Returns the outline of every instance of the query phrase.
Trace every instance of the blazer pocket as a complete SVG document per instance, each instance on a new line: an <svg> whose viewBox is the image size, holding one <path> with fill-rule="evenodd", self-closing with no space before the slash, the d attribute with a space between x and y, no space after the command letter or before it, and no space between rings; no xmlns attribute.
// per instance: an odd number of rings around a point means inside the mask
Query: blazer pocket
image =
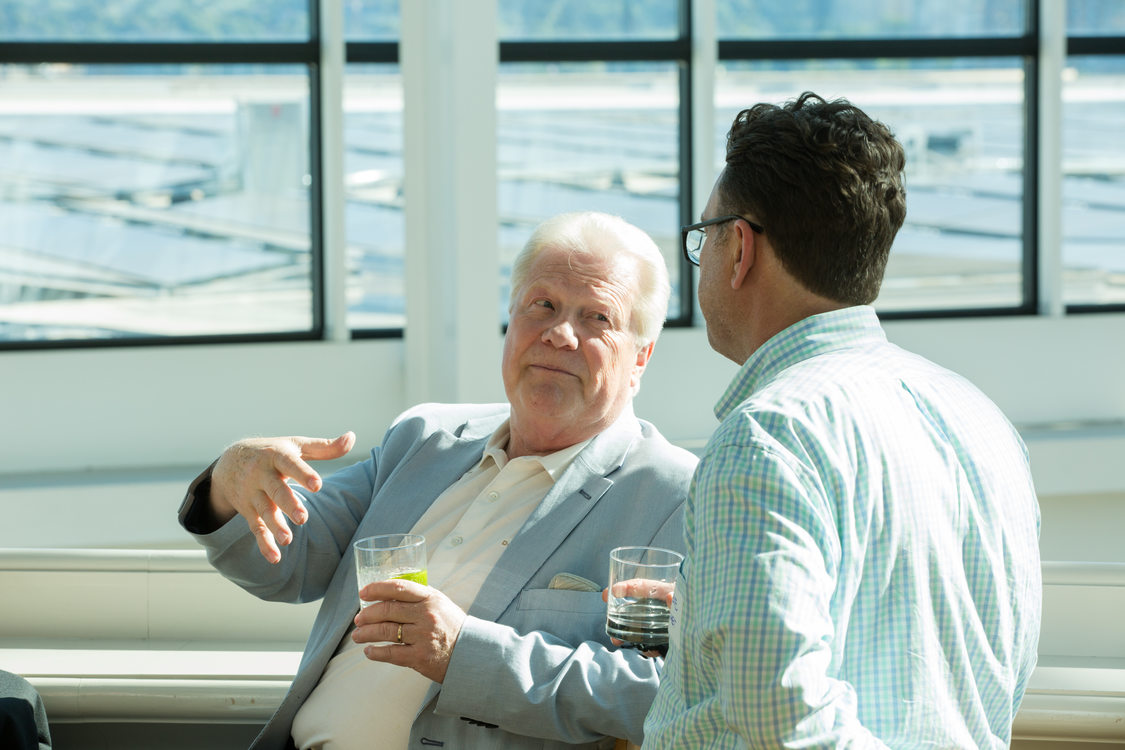
<svg viewBox="0 0 1125 750"><path fill-rule="evenodd" d="M526 632L536 630L550 633L572 645L591 640L608 643L605 631L606 604L601 600L601 591L593 592L553 589L530 589L521 592L516 610L518 623L512 623L519 631Z"/></svg>

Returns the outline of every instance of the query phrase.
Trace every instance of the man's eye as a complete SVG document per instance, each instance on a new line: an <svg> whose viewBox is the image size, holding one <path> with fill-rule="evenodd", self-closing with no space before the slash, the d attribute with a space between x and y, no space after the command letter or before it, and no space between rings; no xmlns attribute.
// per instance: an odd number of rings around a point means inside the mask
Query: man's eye
<svg viewBox="0 0 1125 750"><path fill-rule="evenodd" d="M595 313L594 315L595 319L601 322L609 322L609 317L602 313Z"/></svg>
<svg viewBox="0 0 1125 750"><path fill-rule="evenodd" d="M542 307L549 309L554 309L554 305L551 301L544 299L538 299L533 302L534 305Z"/></svg>

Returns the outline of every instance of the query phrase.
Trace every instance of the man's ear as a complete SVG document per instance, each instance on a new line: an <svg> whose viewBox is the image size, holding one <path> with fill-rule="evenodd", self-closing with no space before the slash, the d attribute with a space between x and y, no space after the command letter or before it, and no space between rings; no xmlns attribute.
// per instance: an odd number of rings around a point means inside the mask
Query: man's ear
<svg viewBox="0 0 1125 750"><path fill-rule="evenodd" d="M643 370L647 365L653 353L655 342L649 342L646 346L638 348L636 363L635 364L638 369Z"/></svg>
<svg viewBox="0 0 1125 750"><path fill-rule="evenodd" d="M639 387L641 376L651 358L655 346L655 342L650 342L646 346L638 348L637 356L631 377L631 384L634 394Z"/></svg>
<svg viewBox="0 0 1125 750"><path fill-rule="evenodd" d="M737 250L738 254L732 267L731 280L732 289L739 290L745 281L756 259L756 244L757 238L755 233L743 220L735 221L735 230L739 243Z"/></svg>

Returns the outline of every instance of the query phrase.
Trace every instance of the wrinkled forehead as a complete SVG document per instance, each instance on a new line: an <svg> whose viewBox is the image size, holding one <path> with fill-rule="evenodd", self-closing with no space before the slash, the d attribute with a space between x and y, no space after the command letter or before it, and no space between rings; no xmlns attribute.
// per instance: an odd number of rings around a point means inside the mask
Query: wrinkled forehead
<svg viewBox="0 0 1125 750"><path fill-rule="evenodd" d="M630 302L638 289L639 264L636 258L626 251L600 248L582 249L548 246L541 251L530 268L525 281L526 285L548 282L576 284L613 292Z"/></svg>

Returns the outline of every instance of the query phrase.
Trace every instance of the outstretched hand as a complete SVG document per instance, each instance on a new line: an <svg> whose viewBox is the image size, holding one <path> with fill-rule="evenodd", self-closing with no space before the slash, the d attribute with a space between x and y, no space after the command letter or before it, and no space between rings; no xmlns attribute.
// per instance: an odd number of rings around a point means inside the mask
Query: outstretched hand
<svg viewBox="0 0 1125 750"><path fill-rule="evenodd" d="M308 511L286 481L291 479L312 492L320 491L323 479L305 461L334 459L345 455L355 445L355 434L349 431L334 439L312 438L299 436L245 439L232 444L222 454L212 470L211 487L211 506L218 521L225 522L237 514L244 518L257 541L260 552L267 561L277 564L281 557L279 547L292 543L293 535L287 521L300 525L308 520Z"/></svg>

